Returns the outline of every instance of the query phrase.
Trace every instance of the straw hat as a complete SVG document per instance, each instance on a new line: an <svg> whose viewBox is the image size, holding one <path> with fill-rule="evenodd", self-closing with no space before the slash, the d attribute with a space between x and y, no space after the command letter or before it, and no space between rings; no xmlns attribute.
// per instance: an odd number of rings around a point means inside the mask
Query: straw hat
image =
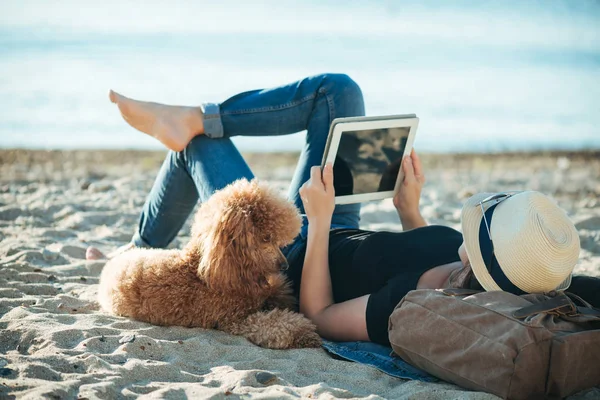
<svg viewBox="0 0 600 400"><path fill-rule="evenodd" d="M463 207L461 221L466 251L476 278L483 288L488 291L503 290L517 294L530 293L539 293L566 289L570 284L572 271L579 257L580 245L578 234L573 224L564 211L545 195L534 191L525 191L480 203L496 193L482 193L472 196ZM485 211L486 221L483 220L482 206ZM489 234L485 223L489 224Z"/></svg>

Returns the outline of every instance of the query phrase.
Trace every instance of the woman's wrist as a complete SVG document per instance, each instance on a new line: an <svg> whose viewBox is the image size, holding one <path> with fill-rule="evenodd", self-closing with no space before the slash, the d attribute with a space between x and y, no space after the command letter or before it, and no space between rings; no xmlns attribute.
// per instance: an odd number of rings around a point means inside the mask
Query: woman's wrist
<svg viewBox="0 0 600 400"><path fill-rule="evenodd" d="M321 217L316 217L308 218L309 228L312 227L316 229L325 229L329 230L331 223L332 216L325 217L323 216L319 216Z"/></svg>
<svg viewBox="0 0 600 400"><path fill-rule="evenodd" d="M410 212L403 212L398 209L398 212L400 219L402 225L404 230L408 230L427 225L419 210L414 210Z"/></svg>
<svg viewBox="0 0 600 400"><path fill-rule="evenodd" d="M408 218L406 219L410 219L421 216L420 210L418 207L414 208L406 208L396 207L397 212L401 219Z"/></svg>
<svg viewBox="0 0 600 400"><path fill-rule="evenodd" d="M405 217L410 218L421 215L421 211L418 206L414 207L396 207L396 211L398 211L398 215L402 217L407 216Z"/></svg>

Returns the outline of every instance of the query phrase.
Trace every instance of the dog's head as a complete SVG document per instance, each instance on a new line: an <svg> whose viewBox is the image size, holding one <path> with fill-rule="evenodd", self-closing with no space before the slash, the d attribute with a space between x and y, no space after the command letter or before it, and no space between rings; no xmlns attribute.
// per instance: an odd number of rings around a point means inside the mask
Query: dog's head
<svg viewBox="0 0 600 400"><path fill-rule="evenodd" d="M286 200L272 188L256 181L238 180L212 195L208 201L203 203L196 214L192 229L192 238L184 251L186 255L198 261L198 276L212 288L218 290L232 290L254 292L267 284L268 276L278 271L285 259L279 248L292 242L299 232L301 224L301 219L295 206Z"/></svg>

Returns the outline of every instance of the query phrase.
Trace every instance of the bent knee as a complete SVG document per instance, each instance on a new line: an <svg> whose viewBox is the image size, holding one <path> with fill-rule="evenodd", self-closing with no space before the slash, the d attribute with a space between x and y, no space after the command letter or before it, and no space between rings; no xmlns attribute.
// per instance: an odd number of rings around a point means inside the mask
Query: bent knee
<svg viewBox="0 0 600 400"><path fill-rule="evenodd" d="M326 92L355 100L359 100L362 104L363 96L360 87L351 77L346 74L338 73L328 73L323 75L323 82L321 86Z"/></svg>

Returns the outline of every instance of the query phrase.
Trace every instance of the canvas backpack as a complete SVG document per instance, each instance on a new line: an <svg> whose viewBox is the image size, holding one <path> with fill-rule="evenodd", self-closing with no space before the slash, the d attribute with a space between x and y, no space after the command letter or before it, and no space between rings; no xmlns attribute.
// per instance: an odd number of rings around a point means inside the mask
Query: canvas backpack
<svg viewBox="0 0 600 400"><path fill-rule="evenodd" d="M436 290L415 290L408 293L393 311L389 321L389 337L393 351L409 363L442 379L470 389L488 392L507 399L561 398L582 390L600 385L600 312L578 297L570 294L554 293L547 295L515 295L503 291L479 292L468 289L440 289Z"/></svg>

